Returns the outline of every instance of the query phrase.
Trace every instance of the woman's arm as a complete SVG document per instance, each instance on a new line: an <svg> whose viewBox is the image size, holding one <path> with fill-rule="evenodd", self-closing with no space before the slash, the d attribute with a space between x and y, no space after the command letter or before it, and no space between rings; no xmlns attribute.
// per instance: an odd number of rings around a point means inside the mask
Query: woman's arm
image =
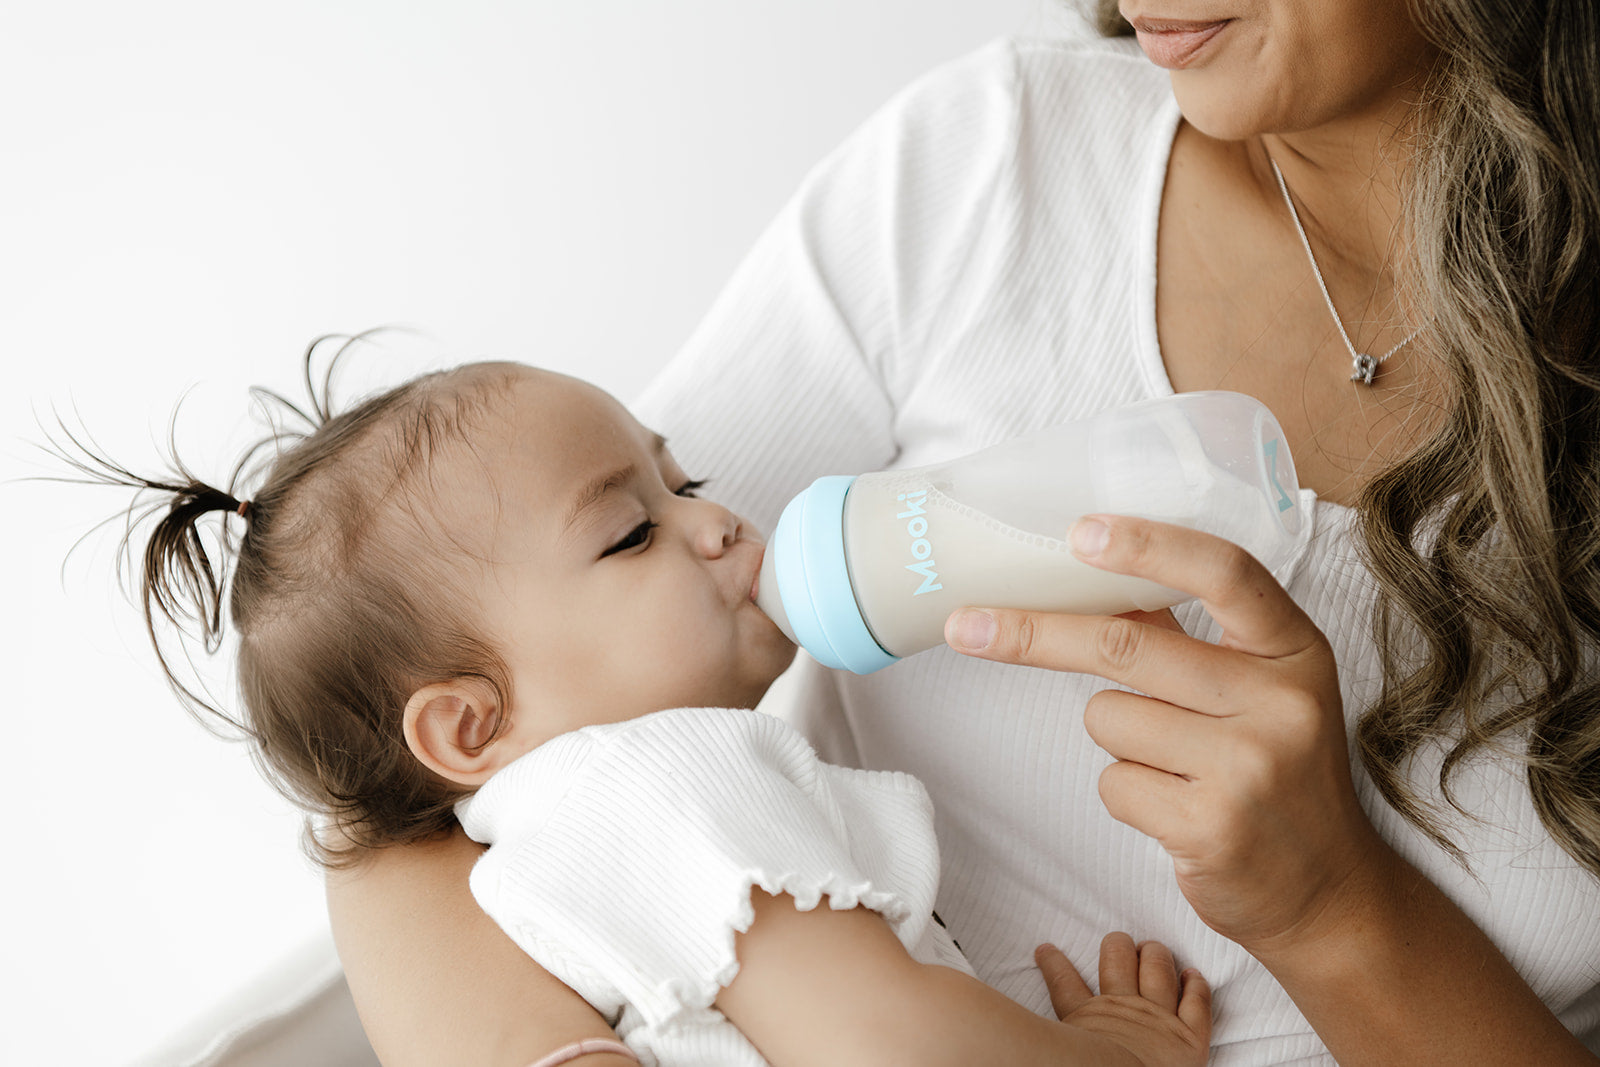
<svg viewBox="0 0 1600 1067"><path fill-rule="evenodd" d="M1094 523L1073 528L1074 548L1086 562L1196 594L1225 633L1215 646L1153 622L991 610L955 613L945 631L956 650L994 660L1100 675L1138 690L1099 692L1086 709L1085 725L1098 744L1119 760L1100 779L1100 793L1111 815L1157 839L1172 856L1181 888L1204 921L1254 954L1282 984L1339 1062L1371 1064L1595 1064L1478 927L1379 836L1355 797L1334 658L1322 634L1267 571L1243 550L1207 535L1160 523L1107 517L1101 547L1081 537Z"/></svg>
<svg viewBox="0 0 1600 1067"><path fill-rule="evenodd" d="M715 1003L775 1067L916 1064L1098 1065L1120 1067L1201 1065L1206 1062L1210 1029L1210 991L1199 974L1177 975L1170 955L1156 945L1140 950L1125 934L1108 937L1101 956L1101 997L1093 997L1061 953L1041 952L1040 960L1062 1023L1037 1016L964 972L913 960L881 915L864 908L834 911L824 903L809 911L798 911L792 898L752 890L754 922L737 940L739 972Z"/></svg>
<svg viewBox="0 0 1600 1067"><path fill-rule="evenodd" d="M616 1036L601 1016L579 996L532 961L476 906L467 877L482 848L458 831L443 840L377 851L358 868L328 874L327 897L335 940L362 1024L384 1067L524 1067L560 1046L583 1038ZM625 1067L634 1061L613 1053L584 1056L583 1067Z"/></svg>
<svg viewBox="0 0 1600 1067"><path fill-rule="evenodd" d="M1325 912L1289 938L1249 948L1280 982L1341 1063L1588 1065L1598 1062L1561 1024L1484 934L1454 903L1412 866L1384 846L1373 862L1352 871L1351 883L1334 896Z"/></svg>

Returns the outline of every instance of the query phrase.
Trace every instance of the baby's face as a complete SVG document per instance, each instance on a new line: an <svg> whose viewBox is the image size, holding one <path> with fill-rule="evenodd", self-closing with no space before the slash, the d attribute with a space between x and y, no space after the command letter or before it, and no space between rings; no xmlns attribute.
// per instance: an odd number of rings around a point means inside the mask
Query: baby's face
<svg viewBox="0 0 1600 1067"><path fill-rule="evenodd" d="M457 529L487 533L488 557L477 584L490 634L502 644L514 687L510 732L501 741L519 753L583 725L621 721L680 705L752 707L792 659L794 648L751 598L765 548L758 532L724 507L695 495L693 481L676 464L659 436L643 428L613 397L579 380L529 369L493 407L471 450L453 450L457 486L483 486L470 467L491 479L495 493L444 490L445 519Z"/></svg>

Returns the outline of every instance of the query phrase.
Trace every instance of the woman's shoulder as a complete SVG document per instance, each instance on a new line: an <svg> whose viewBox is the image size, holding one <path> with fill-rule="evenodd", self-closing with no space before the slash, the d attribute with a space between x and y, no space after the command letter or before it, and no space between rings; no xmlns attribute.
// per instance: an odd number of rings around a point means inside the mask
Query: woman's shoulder
<svg viewBox="0 0 1600 1067"><path fill-rule="evenodd" d="M813 180L871 178L874 186L890 174L896 198L929 199L935 204L986 202L998 190L1021 186L1027 195L1058 196L1068 188L1092 199L1094 186L1105 184L1113 196L1121 196L1151 159L1150 149L1169 141L1176 110L1166 72L1153 66L1129 40L1071 36L1046 38L1004 37L933 69L890 98L839 150L819 166ZM951 217L930 208L917 216Z"/></svg>
<svg viewBox="0 0 1600 1067"><path fill-rule="evenodd" d="M1042 37L1020 36L998 38L966 55L934 68L903 89L890 103L889 109L912 113L935 111L984 99L1007 101L1021 113L1049 114L1052 126L1077 112L1085 116L1124 121L1140 111L1154 115L1171 103L1168 73L1149 63L1132 39L1073 34Z"/></svg>

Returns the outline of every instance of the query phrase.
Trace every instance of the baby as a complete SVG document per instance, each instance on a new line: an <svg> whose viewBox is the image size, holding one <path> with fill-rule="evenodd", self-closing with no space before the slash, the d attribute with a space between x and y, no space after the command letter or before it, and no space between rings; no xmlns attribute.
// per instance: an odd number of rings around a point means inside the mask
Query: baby
<svg viewBox="0 0 1600 1067"><path fill-rule="evenodd" d="M618 1052L647 1064L876 1063L1204 1064L1210 1026L1208 987L1196 973L1177 974L1165 950L1137 950L1123 934L1106 939L1100 996L1093 997L1056 949L1039 952L1061 1022L1038 1017L980 983L932 912L939 868L928 795L910 775L831 767L782 721L752 710L795 651L753 602L763 543L748 523L699 493L665 445L606 393L574 379L509 363L479 363L418 378L334 416L314 394L310 430L278 448L250 501L190 477L149 481L88 452L73 462L96 479L171 494L144 554L145 615L200 622L207 647L217 647L225 596L237 636L243 722L273 782L322 822L311 845L325 864L357 863L364 850L424 838L460 824L488 849L470 879L475 898L521 948L595 1006L627 1044L575 1042L538 1061L547 1065ZM219 567L209 559L195 522L215 511L244 526ZM167 672L190 707L218 713Z"/></svg>

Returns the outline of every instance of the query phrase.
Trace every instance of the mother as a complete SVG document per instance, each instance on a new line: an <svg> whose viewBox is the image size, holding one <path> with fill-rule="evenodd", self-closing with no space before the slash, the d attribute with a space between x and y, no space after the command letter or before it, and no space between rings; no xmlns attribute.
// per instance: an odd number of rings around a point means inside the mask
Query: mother
<svg viewBox="0 0 1600 1067"><path fill-rule="evenodd" d="M1101 563L1198 594L1169 624L996 612L958 614L947 631L954 645L865 678L802 677L796 707L830 707L861 765L911 770L931 787L945 851L940 911L986 981L1039 1011L1049 1007L1030 949L1050 937L1086 966L1102 929L1121 926L1164 941L1217 987L1216 1063L1593 1063L1600 1027L1600 402L1600 21L1591 0L1123 0L1146 55L1120 40L997 44L912 86L819 167L751 254L701 329L640 405L690 471L714 476L720 500L770 526L783 499L818 474L930 462L1106 407L1172 391L1233 388L1268 403L1287 431L1314 519L1298 557L1273 576L1221 542L1127 519L1105 524ZM476 847L461 838L387 851L329 883L335 932L366 1027L387 1063L519 1063L605 1024L507 942L473 906L465 881ZM1350 378L1358 354L1384 357L1370 384Z"/></svg>

